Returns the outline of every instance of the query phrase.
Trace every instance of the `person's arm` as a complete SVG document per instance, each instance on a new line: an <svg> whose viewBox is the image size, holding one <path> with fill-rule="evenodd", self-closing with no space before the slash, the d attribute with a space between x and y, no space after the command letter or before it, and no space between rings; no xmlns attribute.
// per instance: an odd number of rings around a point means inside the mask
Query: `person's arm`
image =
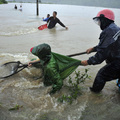
<svg viewBox="0 0 120 120"><path fill-rule="evenodd" d="M92 52L96 52L97 50L97 46L95 47L93 47L86 50L87 54L90 54Z"/></svg>
<svg viewBox="0 0 120 120"><path fill-rule="evenodd" d="M93 51L91 52L97 52L97 50L98 44L97 46L93 47Z"/></svg>
<svg viewBox="0 0 120 120"><path fill-rule="evenodd" d="M67 30L68 28L58 19L58 22L61 26L66 28Z"/></svg>
<svg viewBox="0 0 120 120"><path fill-rule="evenodd" d="M85 66L90 65L95 65L100 64L105 60L106 60L108 52L109 51L107 51L102 50L98 52L93 56L91 57L87 60L81 61L81 64Z"/></svg>
<svg viewBox="0 0 120 120"><path fill-rule="evenodd" d="M40 60L41 59L36 59L38 60L35 60L28 62L28 66L31 67L32 65L32 63L39 62Z"/></svg>
<svg viewBox="0 0 120 120"><path fill-rule="evenodd" d="M93 65L100 64L106 59L105 53L102 51L98 51L100 52L97 52L94 56L90 57L87 61L89 65Z"/></svg>
<svg viewBox="0 0 120 120"><path fill-rule="evenodd" d="M100 35L99 40L100 38L100 40L99 44L93 47L86 50L87 54L90 54L92 52L97 52L97 49L101 47L101 45L104 46L103 44L106 37L106 35L103 31Z"/></svg>
<svg viewBox="0 0 120 120"><path fill-rule="evenodd" d="M43 21L48 21L48 18L44 18L46 19L43 19Z"/></svg>
<svg viewBox="0 0 120 120"><path fill-rule="evenodd" d="M115 42L109 45L109 46L104 49L97 52L94 56L90 57L88 61L87 61L89 65L93 65L100 64L101 63L109 57L111 57L111 53L113 52L113 48L115 48L115 44L118 42Z"/></svg>

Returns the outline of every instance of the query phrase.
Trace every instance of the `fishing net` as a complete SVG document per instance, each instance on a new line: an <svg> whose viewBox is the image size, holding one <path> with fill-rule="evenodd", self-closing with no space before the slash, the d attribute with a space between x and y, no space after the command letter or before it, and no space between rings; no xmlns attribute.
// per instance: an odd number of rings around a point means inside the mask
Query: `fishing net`
<svg viewBox="0 0 120 120"><path fill-rule="evenodd" d="M10 63L6 63L1 66L0 67L0 78L6 78L16 73L17 73L18 68L20 63L18 62L8 62Z"/></svg>

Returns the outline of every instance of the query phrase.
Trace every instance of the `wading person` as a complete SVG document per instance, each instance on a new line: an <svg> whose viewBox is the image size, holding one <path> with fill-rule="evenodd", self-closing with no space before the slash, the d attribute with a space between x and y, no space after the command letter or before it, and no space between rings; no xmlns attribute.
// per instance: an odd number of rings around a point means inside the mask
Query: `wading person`
<svg viewBox="0 0 120 120"><path fill-rule="evenodd" d="M20 9L19 9L22 13L22 5L20 5Z"/></svg>
<svg viewBox="0 0 120 120"><path fill-rule="evenodd" d="M15 5L14 8L15 9L17 10L17 5Z"/></svg>
<svg viewBox="0 0 120 120"><path fill-rule="evenodd" d="M30 61L28 64L30 67L32 62L33 63L39 61L40 61L40 67L42 65L44 69L44 84L45 86L49 86L52 85L52 91L49 93L54 93L62 88L63 84L63 80L69 76L81 63L80 64L80 60L75 60L77 59L70 58L66 56L61 55L56 53L51 52L51 47L47 44L41 44L39 45L34 47L30 49L31 53L38 57L39 58L38 60ZM39 66L39 65L37 66L38 68Z"/></svg>
<svg viewBox="0 0 120 120"><path fill-rule="evenodd" d="M50 17L50 13L49 15L48 13L46 18L42 18L44 19L42 20L47 22Z"/></svg>
<svg viewBox="0 0 120 120"><path fill-rule="evenodd" d="M96 52L96 54L95 55L91 57L87 60L81 62L84 66L89 65L94 65L102 63L105 59L107 64L102 68L99 70L94 81L93 86L89 89L94 92L100 92L104 87L106 83L107 82L115 79L119 79L120 77L120 36L120 29L114 22L115 18L114 14L111 10L107 9L105 9L101 11L96 15L98 16L92 19L100 26L100 27L102 31L99 38L100 40L98 45L94 47L87 50L87 52L88 54L92 52Z"/></svg>
<svg viewBox="0 0 120 120"><path fill-rule="evenodd" d="M55 27L57 23L61 25L63 27L67 29L68 29L57 17L57 12L55 10L53 13L53 16L49 18L47 22L48 24L48 28L51 29Z"/></svg>

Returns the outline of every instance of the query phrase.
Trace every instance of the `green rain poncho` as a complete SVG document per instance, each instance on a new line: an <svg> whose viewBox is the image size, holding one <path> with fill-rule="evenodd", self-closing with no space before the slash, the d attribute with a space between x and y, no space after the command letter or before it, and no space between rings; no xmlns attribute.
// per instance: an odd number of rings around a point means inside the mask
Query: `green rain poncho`
<svg viewBox="0 0 120 120"><path fill-rule="evenodd" d="M36 55L40 60L40 61L44 68L44 85L47 86L52 85L52 89L51 93L55 93L56 91L61 89L63 85L63 80L69 76L81 63L81 61L62 55L52 52L51 51L51 47L47 44L41 44L37 46L35 46L32 50L32 54Z"/></svg>

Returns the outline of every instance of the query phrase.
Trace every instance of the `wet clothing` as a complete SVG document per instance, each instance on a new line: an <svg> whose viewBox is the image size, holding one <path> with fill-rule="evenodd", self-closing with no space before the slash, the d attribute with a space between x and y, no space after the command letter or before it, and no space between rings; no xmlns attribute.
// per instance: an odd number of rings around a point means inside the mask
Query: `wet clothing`
<svg viewBox="0 0 120 120"><path fill-rule="evenodd" d="M48 22L48 28L50 29L54 28L57 23L59 23L62 27L66 27L65 26L56 16L56 18L52 17L50 17L47 22Z"/></svg>
<svg viewBox="0 0 120 120"><path fill-rule="evenodd" d="M97 52L95 55L89 58L88 63L90 65L94 65L102 63L104 60L107 60L109 63L109 60L112 61L109 59L105 59L102 61L102 59L103 59L101 55L101 51L108 47L111 43L115 42L114 38L113 37L120 29L116 24L113 23L111 24L105 29L104 29L100 35L99 40L100 38L100 40L99 44L95 47L94 46L94 51Z"/></svg>
<svg viewBox="0 0 120 120"><path fill-rule="evenodd" d="M52 85L52 89L51 93L55 93L56 91L61 89L63 85L63 80L69 76L81 63L81 61L79 60L75 60L77 59L70 58L66 56L61 55L56 53L51 52L51 49L49 45L45 44L40 44L42 45L39 45L33 48L32 51L33 54L39 57L40 60L42 65L43 65L44 69L44 85L47 86Z"/></svg>
<svg viewBox="0 0 120 120"><path fill-rule="evenodd" d="M99 92L103 89L106 82L109 81L120 78L120 36L119 38L120 34L120 28L113 23L111 24L107 27L107 28L103 30L100 36L100 41L98 45L94 48L94 51L98 52L93 56L89 58L88 63L90 65L94 65L99 64L103 62L105 60L107 61L107 65L106 65L102 68L101 68L97 74L97 75L93 84L93 87L90 89L95 92Z"/></svg>
<svg viewBox="0 0 120 120"><path fill-rule="evenodd" d="M63 85L63 80L69 76L81 63L81 62L82 61L71 58L55 53L52 52L51 54L51 58L49 62L47 64L44 69L44 75L45 73L44 78L45 78L44 81L44 86L45 84L47 86L52 85L53 91L52 89L51 93L55 93L56 91L61 89Z"/></svg>
<svg viewBox="0 0 120 120"><path fill-rule="evenodd" d="M107 59L107 58L111 60L111 62L110 62L102 68L101 68L97 74L97 75L93 84L92 91L96 92L100 92L103 88L106 82L109 81L116 79L119 79L120 81L120 37L116 40L118 41L116 41L106 48L105 50L101 51L102 60L101 62L105 60L103 59Z"/></svg>
<svg viewBox="0 0 120 120"><path fill-rule="evenodd" d="M106 65L102 68L101 68L97 74L97 75L94 81L92 89L94 92L99 92L103 89L106 82L117 79L120 79L120 60L116 60Z"/></svg>
<svg viewBox="0 0 120 120"><path fill-rule="evenodd" d="M49 18L45 18L45 19L42 20L47 22Z"/></svg>

